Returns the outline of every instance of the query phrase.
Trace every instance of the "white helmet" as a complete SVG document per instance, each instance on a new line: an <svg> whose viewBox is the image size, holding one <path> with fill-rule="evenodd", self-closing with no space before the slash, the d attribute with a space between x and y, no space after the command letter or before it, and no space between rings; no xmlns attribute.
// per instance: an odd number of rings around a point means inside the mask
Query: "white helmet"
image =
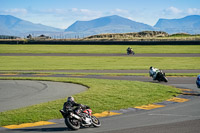
<svg viewBox="0 0 200 133"><path fill-rule="evenodd" d="M74 98L71 96L69 97L68 97L67 101L70 102L74 102Z"/></svg>

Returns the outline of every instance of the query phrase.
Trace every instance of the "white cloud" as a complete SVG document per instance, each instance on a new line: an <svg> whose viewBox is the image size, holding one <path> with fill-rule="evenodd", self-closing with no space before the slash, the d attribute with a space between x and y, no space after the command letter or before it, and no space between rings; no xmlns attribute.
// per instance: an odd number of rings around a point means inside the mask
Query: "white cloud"
<svg viewBox="0 0 200 133"><path fill-rule="evenodd" d="M109 13L109 15L118 15L126 17L129 17L130 16L130 12L127 10L116 8L118 9L111 10Z"/></svg>
<svg viewBox="0 0 200 133"><path fill-rule="evenodd" d="M200 15L200 9L194 8L188 8L187 11L188 14L191 15Z"/></svg>
<svg viewBox="0 0 200 133"><path fill-rule="evenodd" d="M74 13L79 16L84 15L94 16L98 16L102 14L100 11L91 10L87 9L82 9L72 8L71 10L72 12L70 13Z"/></svg>
<svg viewBox="0 0 200 133"><path fill-rule="evenodd" d="M78 9L76 8L72 8L71 11L74 12L78 11Z"/></svg>
<svg viewBox="0 0 200 133"><path fill-rule="evenodd" d="M127 10L120 9L116 9L112 12L116 13L114 12L119 13L123 13L128 14L130 12Z"/></svg>
<svg viewBox="0 0 200 133"><path fill-rule="evenodd" d="M172 19L184 17L186 16L185 10L182 10L178 8L172 6L170 7L169 7L157 13L157 18L160 19L158 18Z"/></svg>
<svg viewBox="0 0 200 133"><path fill-rule="evenodd" d="M190 15L200 15L200 9L196 8L189 8L182 10L179 9L175 7L172 6L164 10L163 11L161 15L160 13L160 18L168 18L172 19L176 18L180 18Z"/></svg>
<svg viewBox="0 0 200 133"><path fill-rule="evenodd" d="M172 6L168 8L164 11L167 13L172 14L179 14L183 12L183 11L175 7Z"/></svg>
<svg viewBox="0 0 200 133"><path fill-rule="evenodd" d="M90 13L93 12L87 9L80 9L80 12L85 13Z"/></svg>
<svg viewBox="0 0 200 133"><path fill-rule="evenodd" d="M78 20L83 21L94 19L100 17L104 16L102 15L104 14L100 11L96 10L83 9L73 8L72 9L68 9L67 13L64 15L67 16L74 20L74 21Z"/></svg>
<svg viewBox="0 0 200 133"><path fill-rule="evenodd" d="M28 12L26 9L22 8L14 8L12 9L7 9L3 11L4 14L17 15L18 16L22 15L26 15Z"/></svg>

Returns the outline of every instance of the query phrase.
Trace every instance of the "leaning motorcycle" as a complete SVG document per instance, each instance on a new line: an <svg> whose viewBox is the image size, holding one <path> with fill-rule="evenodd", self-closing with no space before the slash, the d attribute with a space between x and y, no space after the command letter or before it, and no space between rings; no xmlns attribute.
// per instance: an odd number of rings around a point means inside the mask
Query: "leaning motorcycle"
<svg viewBox="0 0 200 133"><path fill-rule="evenodd" d="M196 80L197 89L198 88L200 88L200 80Z"/></svg>
<svg viewBox="0 0 200 133"><path fill-rule="evenodd" d="M73 130L77 130L81 128L82 127L91 127L89 126L100 127L101 125L101 123L99 119L92 115L92 110L90 109L82 110L78 112L79 113L77 116L77 110L75 110L71 108L70 109L66 109L66 111L60 110L61 113L65 121L66 126L71 129Z"/></svg>
<svg viewBox="0 0 200 133"><path fill-rule="evenodd" d="M127 48L127 55L132 54L134 55L136 53L131 49L128 50Z"/></svg>
<svg viewBox="0 0 200 133"><path fill-rule="evenodd" d="M165 73L160 70L157 74L155 81L156 80L160 81L158 82L165 81L163 82L168 82L168 80L165 76Z"/></svg>

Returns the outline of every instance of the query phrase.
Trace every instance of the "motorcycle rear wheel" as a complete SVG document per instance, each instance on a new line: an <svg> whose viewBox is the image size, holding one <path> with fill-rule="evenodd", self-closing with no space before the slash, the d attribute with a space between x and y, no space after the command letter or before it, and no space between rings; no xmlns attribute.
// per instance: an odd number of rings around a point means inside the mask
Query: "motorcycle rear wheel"
<svg viewBox="0 0 200 133"><path fill-rule="evenodd" d="M101 123L99 119L94 116L90 116L92 117L92 122L94 127L100 127L101 125Z"/></svg>
<svg viewBox="0 0 200 133"><path fill-rule="evenodd" d="M80 121L77 120L73 118L65 118L65 123L67 127L73 130L77 130L80 129Z"/></svg>

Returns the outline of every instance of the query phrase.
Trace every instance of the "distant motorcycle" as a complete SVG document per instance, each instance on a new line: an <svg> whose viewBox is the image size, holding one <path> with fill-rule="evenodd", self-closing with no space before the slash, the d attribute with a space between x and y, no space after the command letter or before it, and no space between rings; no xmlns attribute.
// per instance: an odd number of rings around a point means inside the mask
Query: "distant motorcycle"
<svg viewBox="0 0 200 133"><path fill-rule="evenodd" d="M200 88L200 75L198 75L196 82L197 87Z"/></svg>
<svg viewBox="0 0 200 133"><path fill-rule="evenodd" d="M77 130L81 128L79 127L91 127L89 126L100 127L101 125L101 123L99 119L92 115L92 111L91 109L81 110L81 111L78 116L77 114L76 114L74 109L70 108L71 109L66 109L66 111L60 110L60 111L62 115L65 120L65 123L67 127L73 130Z"/></svg>
<svg viewBox="0 0 200 133"><path fill-rule="evenodd" d="M163 73L161 69L157 74L155 81L156 80L160 81L158 82L165 81L163 82L168 82L168 80L165 76L165 75L164 71Z"/></svg>
<svg viewBox="0 0 200 133"><path fill-rule="evenodd" d="M200 81L196 81L196 84L199 89L200 87Z"/></svg>
<svg viewBox="0 0 200 133"><path fill-rule="evenodd" d="M136 53L131 49L127 49L127 55L132 54L134 55Z"/></svg>

